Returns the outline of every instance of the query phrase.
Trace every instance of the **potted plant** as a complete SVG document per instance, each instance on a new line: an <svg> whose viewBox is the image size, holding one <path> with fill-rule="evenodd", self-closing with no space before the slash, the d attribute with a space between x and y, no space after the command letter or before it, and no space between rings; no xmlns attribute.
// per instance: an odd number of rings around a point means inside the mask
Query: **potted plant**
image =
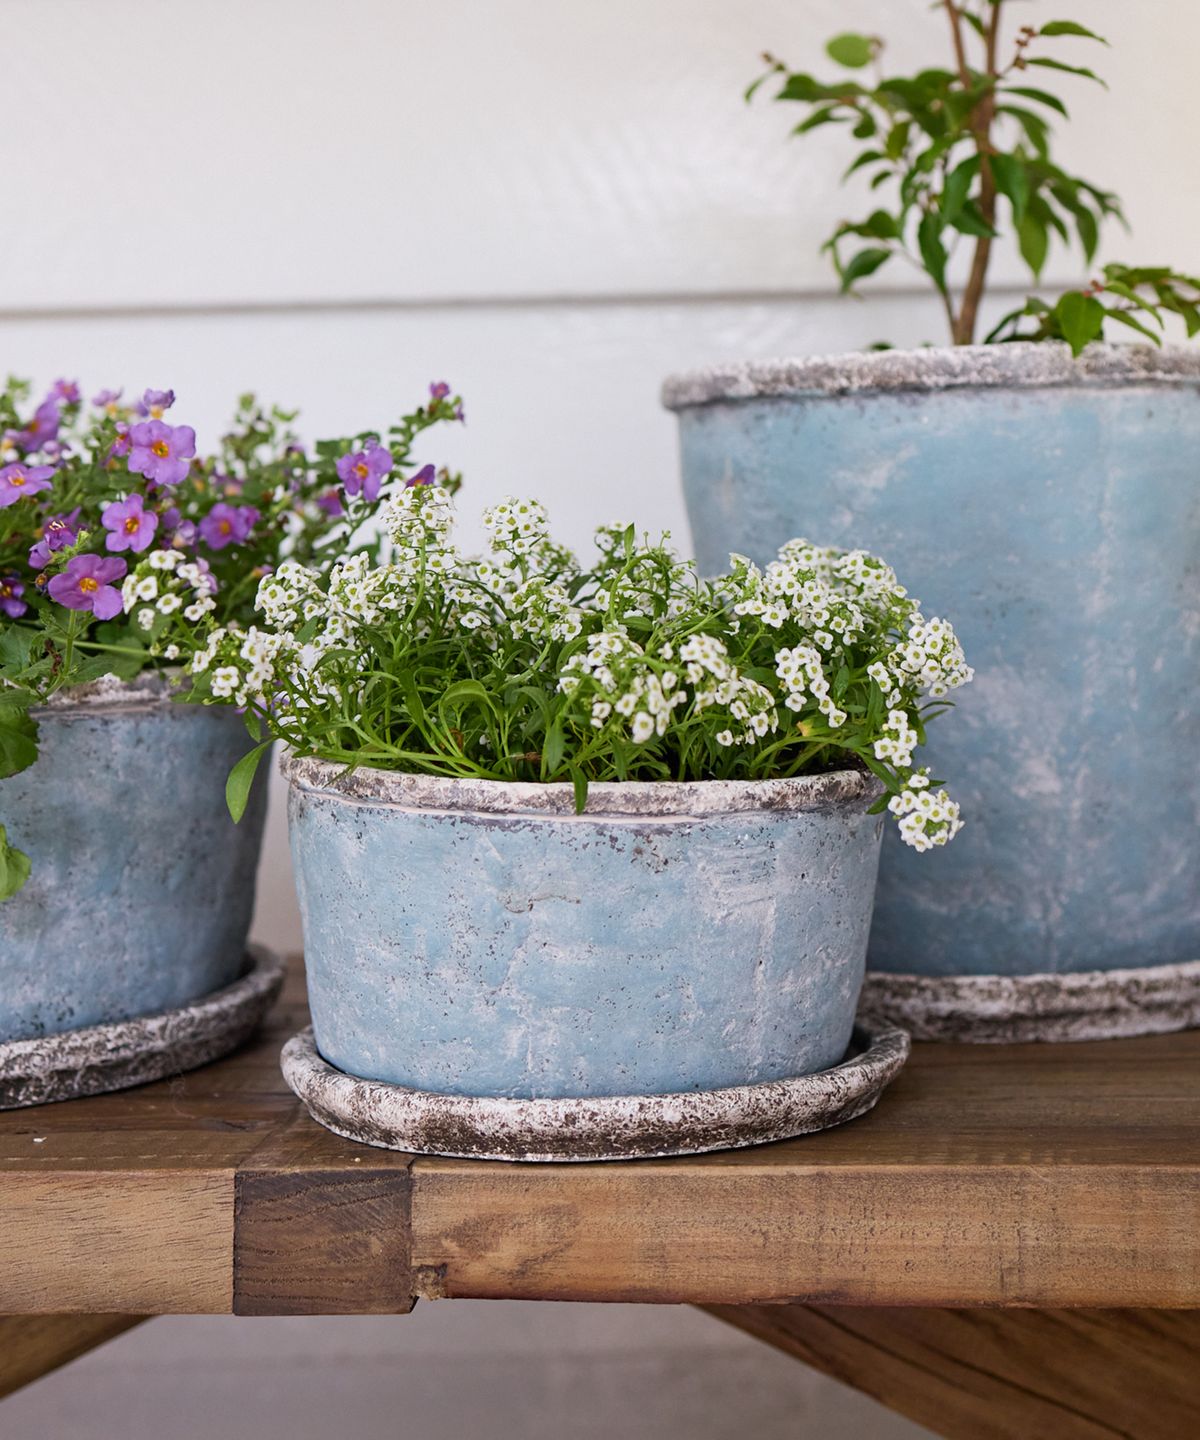
<svg viewBox="0 0 1200 1440"><path fill-rule="evenodd" d="M714 582L629 528L601 529L590 569L552 539L540 504L511 498L485 511L490 556L465 560L453 545L451 497L443 485L412 484L383 507L392 552L379 564L360 551L322 576L290 562L259 584L256 626L181 629L195 698L247 707L270 736L287 741L291 837L303 922L316 1045L334 1083L378 1082L421 1111L387 1136L358 1117L355 1126L303 1091L319 1118L362 1139L445 1152L572 1158L740 1143L807 1128L761 1090L837 1066L847 1051L860 987L885 806L914 851L944 846L960 827L957 806L914 758L928 720L971 675L949 624L924 618L886 565L871 556L791 541L763 571L743 558ZM680 1131L680 1094L727 1106L739 1086L782 1129ZM239 765L229 787L235 811L269 737ZM558 1106L554 1143L530 1138L538 1105ZM598 1120L590 1105L626 1107Z"/></svg>
<svg viewBox="0 0 1200 1440"><path fill-rule="evenodd" d="M841 71L822 81L767 56L777 100L802 116L796 132L846 126L857 149L847 170L870 178L869 214L836 227L826 245L845 291L902 256L922 269L944 310L951 348L730 365L667 380L664 403L679 413L684 488L701 567L717 567L730 546L759 558L797 529L886 549L935 609L952 600L980 678L955 725L933 744L933 766L960 774L974 825L935 875L894 844L884 849L867 993L924 1037L1079 1038L1177 1028L1200 1021L1200 769L1181 760L1181 742L1197 713L1200 629L1195 553L1200 504L1195 457L1200 440L1200 351L1157 346L1167 318L1191 336L1200 328L1199 282L1165 268L1107 264L1092 283L1052 299L1033 296L985 332L980 321L995 239L1011 234L1035 281L1052 245L1076 245L1090 264L1103 222L1121 214L1113 194L1067 172L1051 159L1051 122L1067 112L1053 85L1098 82L1066 47L1098 42L1081 24L1059 20L1003 34L1004 0L944 0L947 58L912 76L892 75L881 39L842 34L826 48ZM1129 332L1155 344L1107 345L1104 337Z"/></svg>
<svg viewBox="0 0 1200 1440"><path fill-rule="evenodd" d="M294 416L243 399L233 426L211 458L198 458L193 427L174 422L172 391L148 391L132 406L107 390L85 405L76 384L60 381L28 417L26 387L11 381L0 400L5 453L0 470L0 805L0 1073L27 1087L30 1066L46 1060L39 1040L178 1008L231 985L243 971L266 796L255 794L240 829L233 826L211 777L225 774L245 747L245 724L237 713L174 703L187 688L179 651L167 633L176 619L233 623L252 616L256 586L289 553L319 568L372 513L387 473L406 464L415 435L458 411L444 387L382 440L373 434L302 448L289 428ZM64 1095L77 1083L56 1058ZM118 1043L105 1031L99 1049Z"/></svg>

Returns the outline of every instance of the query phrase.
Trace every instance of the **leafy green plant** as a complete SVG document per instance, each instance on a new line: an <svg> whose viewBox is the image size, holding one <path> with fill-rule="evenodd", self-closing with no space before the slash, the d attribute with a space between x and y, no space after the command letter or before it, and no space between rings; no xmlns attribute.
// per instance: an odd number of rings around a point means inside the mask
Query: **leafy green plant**
<svg viewBox="0 0 1200 1440"><path fill-rule="evenodd" d="M1046 41L1109 43L1081 24L1061 19L1019 28L1010 47L1002 47L1001 22L1007 0L938 0L949 22L950 62L906 77L889 75L883 65L885 44L879 37L845 33L830 40L825 51L847 74L823 81L765 54L768 70L746 91L748 100L767 82L782 80L775 100L804 105L808 112L791 133L803 135L829 125L847 125L859 149L842 178L865 172L871 190L889 198L863 219L839 224L825 243L845 292L895 259L906 260L925 272L941 298L952 343L971 344L976 338L993 250L1005 217L1036 284L1054 239L1094 261L1104 221L1126 222L1116 195L1064 169L1051 158L1052 121L1068 117L1067 106L1048 85L1067 78L1105 85L1092 69L1046 53ZM1071 290L1052 303L1033 297L994 327L986 340L1064 339L1076 354L1112 321L1159 342L1166 311L1180 317L1189 337L1200 330L1200 280L1165 269L1112 264L1084 290ZM967 277L960 289L951 284L949 266L961 244L971 248Z"/></svg>

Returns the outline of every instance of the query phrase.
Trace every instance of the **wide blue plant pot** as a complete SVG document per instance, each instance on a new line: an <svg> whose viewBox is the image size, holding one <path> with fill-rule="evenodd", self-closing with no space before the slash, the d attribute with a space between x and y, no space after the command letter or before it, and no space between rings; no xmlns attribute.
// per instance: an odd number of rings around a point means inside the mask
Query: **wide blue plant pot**
<svg viewBox="0 0 1200 1440"><path fill-rule="evenodd" d="M257 786L241 825L233 825L226 808L223 781L249 744L244 723L231 709L173 703L161 678L148 675L129 686L108 681L64 694L36 714L40 733L40 758L27 770L0 783L0 815L11 841L30 856L33 870L23 890L0 906L0 1042L28 1039L173 1009L234 982L243 969L265 809L265 786Z"/></svg>
<svg viewBox="0 0 1200 1440"><path fill-rule="evenodd" d="M792 536L882 554L931 614L953 621L977 679L956 695L957 709L931 726L928 759L962 804L966 827L949 848L923 857L886 836L868 965L875 971L955 984L869 982L941 1011L928 1024L954 1034L954 1013L990 1006L998 1023L1030 1007L1051 1013L1071 988L1090 1015L1116 1007L1111 1028L1088 1021L1075 1034L1171 1028L1200 1020L1200 507L1200 350L1095 346L1076 362L1065 346L1018 344L741 365L668 379L663 398L679 419L684 490L699 562L706 571L724 567L732 550L764 563ZM1054 989L1044 976L1085 976ZM909 1008L904 1017L922 1031L922 1015Z"/></svg>
<svg viewBox="0 0 1200 1440"><path fill-rule="evenodd" d="M866 813L879 792L876 781L859 771L791 781L593 785L583 815L575 815L572 786L456 780L342 767L289 757L291 842L301 908L313 1025L320 1055L349 1075L433 1093L527 1099L704 1091L805 1075L837 1064L846 1053L861 985L877 867L881 819Z"/></svg>

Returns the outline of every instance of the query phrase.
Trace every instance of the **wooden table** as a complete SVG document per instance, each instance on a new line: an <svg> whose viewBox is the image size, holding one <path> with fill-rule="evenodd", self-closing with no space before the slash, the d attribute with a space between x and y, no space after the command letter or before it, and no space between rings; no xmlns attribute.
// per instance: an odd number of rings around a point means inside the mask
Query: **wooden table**
<svg viewBox="0 0 1200 1440"><path fill-rule="evenodd" d="M165 1313L306 1314L407 1312L419 1296L695 1303L949 1437L1083 1440L1200 1437L1200 1307L1200 1251L1200 1034L1066 1046L921 1046L873 1114L836 1131L747 1151L666 1161L540 1166L417 1158L352 1145L315 1126L284 1086L275 1061L282 1041L307 1021L298 973L261 1039L232 1058L181 1078L110 1096L0 1114L0 1395L148 1316Z"/></svg>

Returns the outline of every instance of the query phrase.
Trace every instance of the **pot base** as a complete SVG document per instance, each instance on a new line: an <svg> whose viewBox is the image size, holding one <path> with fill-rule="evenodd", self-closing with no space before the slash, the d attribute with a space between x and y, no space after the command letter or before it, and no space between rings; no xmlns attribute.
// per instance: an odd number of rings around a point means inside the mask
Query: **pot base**
<svg viewBox="0 0 1200 1440"><path fill-rule="evenodd" d="M860 1020L903 1025L915 1040L984 1043L1103 1040L1172 1032L1200 1026L1200 960L1152 967L1023 976L926 976L868 971L860 1005Z"/></svg>
<svg viewBox="0 0 1200 1440"><path fill-rule="evenodd" d="M284 962L260 946L249 946L246 971L238 981L181 1007L124 1021L99 1024L37 1038L0 1043L0 1110L20 1108L124 1089L197 1068L233 1050L252 1033L278 995L284 976Z"/></svg>
<svg viewBox="0 0 1200 1440"><path fill-rule="evenodd" d="M564 1162L676 1156L743 1147L790 1138L835 1126L868 1112L908 1058L910 1037L889 1023L857 1027L846 1059L825 1071L791 1079L723 1089L658 1095L531 1099L447 1095L358 1078L330 1066L318 1052L311 1027L290 1039L280 1057L285 1079L320 1124L345 1138L382 1148L433 1155L490 1160Z"/></svg>

